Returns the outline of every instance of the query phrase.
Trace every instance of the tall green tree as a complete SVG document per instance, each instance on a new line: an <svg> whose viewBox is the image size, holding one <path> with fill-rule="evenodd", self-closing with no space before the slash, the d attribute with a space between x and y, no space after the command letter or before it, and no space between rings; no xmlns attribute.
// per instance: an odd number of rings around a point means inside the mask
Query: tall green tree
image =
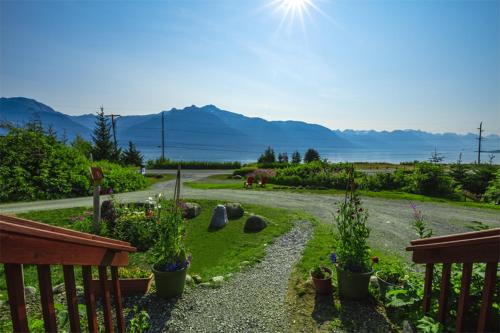
<svg viewBox="0 0 500 333"><path fill-rule="evenodd" d="M93 148L92 150L93 160L100 160L117 161L117 152L112 141L111 132L111 127L108 121L105 116L103 111L98 111L94 129L92 134Z"/></svg>
<svg viewBox="0 0 500 333"><path fill-rule="evenodd" d="M314 161L318 161L320 160L320 156L318 152L315 149L311 148L307 150L304 156L304 161L305 163L309 163Z"/></svg>
<svg viewBox="0 0 500 333"><path fill-rule="evenodd" d="M288 155L285 151L284 153L279 153L278 156L278 162L281 163L287 163L289 162Z"/></svg>
<svg viewBox="0 0 500 333"><path fill-rule="evenodd" d="M276 158L274 150L269 146L261 156L259 157L258 162L259 163L272 163L276 162Z"/></svg>
<svg viewBox="0 0 500 333"><path fill-rule="evenodd" d="M298 151L294 151L292 155L292 160L290 161L294 164L298 164L301 163L302 157L301 159L301 155Z"/></svg>
<svg viewBox="0 0 500 333"><path fill-rule="evenodd" d="M129 140L128 148L123 153L123 162L125 165L129 165L140 166L143 164L143 158L142 154L138 151L134 143L130 141Z"/></svg>
<svg viewBox="0 0 500 333"><path fill-rule="evenodd" d="M93 148L91 143L78 134L77 134L73 141L71 142L71 146L77 150L85 156L85 157L90 158L91 153Z"/></svg>

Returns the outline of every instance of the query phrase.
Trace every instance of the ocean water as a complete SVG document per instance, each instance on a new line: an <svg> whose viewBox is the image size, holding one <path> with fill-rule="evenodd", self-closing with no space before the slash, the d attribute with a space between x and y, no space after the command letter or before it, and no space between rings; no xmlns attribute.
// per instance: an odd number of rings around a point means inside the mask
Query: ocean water
<svg viewBox="0 0 500 333"><path fill-rule="evenodd" d="M396 163L414 161L428 161L434 151L424 150L373 149L355 148L343 148L341 149L327 149L319 150L321 157L333 162L383 162ZM174 160L220 161L240 161L243 163L255 162L260 153L231 151L190 150L166 147L165 157ZM463 163L472 163L477 161L477 153L472 150L468 150L449 149L447 150L438 150L438 152L443 158L443 162L451 163L456 162L461 152ZM146 160L155 159L161 156L161 149L157 148L142 148L141 150ZM481 163L489 163L489 153L481 153ZM493 160L493 164L500 164L500 155L498 152Z"/></svg>

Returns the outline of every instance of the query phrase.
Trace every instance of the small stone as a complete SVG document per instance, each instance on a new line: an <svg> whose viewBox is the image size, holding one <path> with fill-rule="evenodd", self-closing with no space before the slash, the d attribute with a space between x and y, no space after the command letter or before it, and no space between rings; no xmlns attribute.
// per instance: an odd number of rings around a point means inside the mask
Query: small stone
<svg viewBox="0 0 500 333"><path fill-rule="evenodd" d="M243 266L249 266L251 263L248 261L242 261L240 265Z"/></svg>
<svg viewBox="0 0 500 333"><path fill-rule="evenodd" d="M187 285L193 285L194 283L194 281L192 277L190 277L192 276L188 274L186 275L186 279L185 281Z"/></svg>
<svg viewBox="0 0 500 333"><path fill-rule="evenodd" d="M226 209L224 205L217 205L214 209L212 216L211 221L209 228L212 229L220 229L224 227L228 222L227 214Z"/></svg>
<svg viewBox="0 0 500 333"><path fill-rule="evenodd" d="M59 284L53 287L53 293L55 294L59 294L65 292L65 285L66 284L62 283L60 284Z"/></svg>
<svg viewBox="0 0 500 333"><path fill-rule="evenodd" d="M244 227L244 231L247 232L258 232L262 230L267 227L267 223L265 219L261 216L257 215L251 215L247 220Z"/></svg>
<svg viewBox="0 0 500 333"><path fill-rule="evenodd" d="M212 285L208 282L205 282L198 284L198 287L206 288L210 288L211 286Z"/></svg>
<svg viewBox="0 0 500 333"><path fill-rule="evenodd" d="M201 207L198 203L194 203L189 202L185 203L185 207L184 214L185 218L190 219L194 218L200 214L202 209Z"/></svg>
<svg viewBox="0 0 500 333"><path fill-rule="evenodd" d="M244 210L241 204L239 203L227 203L225 206L226 208L228 219L237 219L242 217L244 213Z"/></svg>
<svg viewBox="0 0 500 333"><path fill-rule="evenodd" d="M26 286L24 289L26 295L35 295L37 293L37 289L35 287L31 286Z"/></svg>
<svg viewBox="0 0 500 333"><path fill-rule="evenodd" d="M192 274L194 275L191 275L191 277L193 280L195 284L199 284L202 283L202 279L200 275L196 274Z"/></svg>
<svg viewBox="0 0 500 333"><path fill-rule="evenodd" d="M222 276L216 276L212 278L212 281L213 285L218 287L222 285L224 281L224 277Z"/></svg>
<svg viewBox="0 0 500 333"><path fill-rule="evenodd" d="M410 322L408 320L404 320L402 324L402 327L403 333L415 333L415 331L412 326Z"/></svg>

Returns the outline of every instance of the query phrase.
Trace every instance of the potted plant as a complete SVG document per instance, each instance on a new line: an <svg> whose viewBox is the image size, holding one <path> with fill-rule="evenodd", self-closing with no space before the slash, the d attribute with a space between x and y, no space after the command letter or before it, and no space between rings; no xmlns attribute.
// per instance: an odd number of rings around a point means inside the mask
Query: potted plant
<svg viewBox="0 0 500 333"><path fill-rule="evenodd" d="M332 294L332 272L329 268L321 266L317 266L312 269L310 273L317 293L320 294Z"/></svg>
<svg viewBox="0 0 500 333"><path fill-rule="evenodd" d="M139 267L133 267L129 268L125 267L120 267L118 271L119 275L120 285L122 296L145 295L149 290L151 285L153 274L148 270L143 269ZM92 279L92 289L96 295L101 295L101 290L100 281L97 279ZM108 278L108 288L112 289L112 281Z"/></svg>
<svg viewBox="0 0 500 333"><path fill-rule="evenodd" d="M401 287L408 278L404 266L397 263L392 263L386 264L380 266L375 274L377 278L379 288L379 292L382 299L385 300L385 296L388 289L393 288Z"/></svg>
<svg viewBox="0 0 500 333"><path fill-rule="evenodd" d="M354 174L354 170L352 166L349 171L349 176L344 200L340 205L335 218L336 223L339 233L339 237L337 245L337 254L331 258L336 264L338 288L340 297L354 300L365 299L368 295L368 289L370 278L373 272L370 261L370 249L367 243L370 231L367 225L368 214L363 208L360 200L355 191Z"/></svg>
<svg viewBox="0 0 500 333"><path fill-rule="evenodd" d="M183 213L179 206L175 202L170 202L166 200L160 200L157 206L155 215L157 226L157 240L150 251L151 254L152 268L155 280L156 289L158 296L166 299L182 295L184 289L187 269L192 257L187 255L184 241L185 231Z"/></svg>

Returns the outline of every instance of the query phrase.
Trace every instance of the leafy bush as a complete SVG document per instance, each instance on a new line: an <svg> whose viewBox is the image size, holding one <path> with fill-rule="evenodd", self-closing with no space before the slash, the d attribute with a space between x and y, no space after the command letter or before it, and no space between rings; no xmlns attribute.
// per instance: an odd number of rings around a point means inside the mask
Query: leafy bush
<svg viewBox="0 0 500 333"><path fill-rule="evenodd" d="M144 212L124 211L115 222L115 229L113 233L116 238L130 243L140 251L146 251L154 244L157 237L156 226L155 220L151 217L148 217Z"/></svg>
<svg viewBox="0 0 500 333"><path fill-rule="evenodd" d="M99 161L92 164L95 166L100 166L103 170L104 178L101 187L104 189L112 188L113 192L126 192L138 190L146 187L147 183L146 179L143 175L139 173L137 167L123 167L117 164L105 161Z"/></svg>
<svg viewBox="0 0 500 333"><path fill-rule="evenodd" d="M498 169L496 173L496 178L491 181L484 195L484 200L487 202L495 203L496 205L500 204L500 169Z"/></svg>
<svg viewBox="0 0 500 333"><path fill-rule="evenodd" d="M237 161L229 162L200 161L173 161L166 159L162 159L161 158L154 160L149 160L147 163L147 167L153 169L177 169L179 164L182 169L237 169L241 168L241 163Z"/></svg>
<svg viewBox="0 0 500 333"><path fill-rule="evenodd" d="M477 165L470 169L466 174L462 184L462 189L469 191L478 195L483 195L486 191L491 181L495 180L497 169L495 166L489 165Z"/></svg>
<svg viewBox="0 0 500 333"><path fill-rule="evenodd" d="M239 168L233 171L233 175L239 175L243 177L245 177L249 174L253 172L259 168L255 167L241 167L243 168Z"/></svg>
<svg viewBox="0 0 500 333"><path fill-rule="evenodd" d="M449 196L454 193L454 183L451 177L445 173L444 169L441 165L428 163L429 162L423 162L415 165L413 172L405 179L406 184L405 189L412 193L428 195L445 196Z"/></svg>
<svg viewBox="0 0 500 333"><path fill-rule="evenodd" d="M398 262L385 262L381 263L377 263L377 277L389 283L399 285L403 283L408 277L407 270L406 266Z"/></svg>

